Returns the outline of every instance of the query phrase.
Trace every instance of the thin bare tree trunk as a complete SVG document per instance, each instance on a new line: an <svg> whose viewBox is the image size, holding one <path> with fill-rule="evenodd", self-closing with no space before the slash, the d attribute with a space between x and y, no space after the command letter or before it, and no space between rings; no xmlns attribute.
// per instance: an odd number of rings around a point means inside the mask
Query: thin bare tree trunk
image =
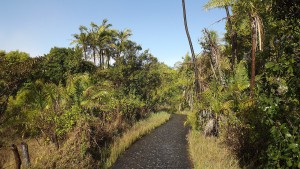
<svg viewBox="0 0 300 169"><path fill-rule="evenodd" d="M104 66L105 61L104 58L105 58L104 55L104 50L102 50L101 53L100 58L101 56L101 69L104 69L105 64Z"/></svg>
<svg viewBox="0 0 300 169"><path fill-rule="evenodd" d="M198 78L199 76L198 77L198 72L196 63L196 59L194 51L192 42L190 36L187 23L186 14L185 4L185 0L182 0L183 15L184 19L184 23L185 29L189 44L192 56L193 65L194 69L195 81L194 80L195 86L195 90L197 97L200 92L200 86Z"/></svg>
<svg viewBox="0 0 300 169"><path fill-rule="evenodd" d="M251 58L252 62L251 67L251 73L250 90L250 98L253 99L254 95L255 78L255 64L256 52L257 40L256 17L254 17L250 15L251 23L252 42L252 54Z"/></svg>
<svg viewBox="0 0 300 169"><path fill-rule="evenodd" d="M111 52L110 54L109 50L106 51L106 55L107 61L106 59L107 69L110 67L110 61L111 55L110 57Z"/></svg>
<svg viewBox="0 0 300 169"><path fill-rule="evenodd" d="M94 63L96 66L96 58L95 49L93 49L93 53Z"/></svg>

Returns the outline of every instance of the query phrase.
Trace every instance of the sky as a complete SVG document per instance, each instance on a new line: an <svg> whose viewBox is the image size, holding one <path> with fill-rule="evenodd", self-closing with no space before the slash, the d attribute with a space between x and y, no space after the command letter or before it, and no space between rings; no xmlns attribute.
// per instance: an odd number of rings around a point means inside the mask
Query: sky
<svg viewBox="0 0 300 169"><path fill-rule="evenodd" d="M143 50L149 49L152 54L160 61L172 67L176 62L181 61L183 56L190 51L184 27L181 0L1 0L0 21L1 21L0 32L0 50L4 50L7 52L14 50L19 50L29 53L31 57L42 56L48 53L52 47L73 47L70 44L73 39L72 34L79 33L79 25L89 26L90 22L101 24L105 17L112 26L113 29L121 30L128 29L132 30L133 35L131 39L142 46ZM196 54L202 51L198 41L202 35L201 31L205 28L217 31L221 38L225 31L225 21L217 22L225 17L225 11L221 9L216 9L205 11L202 7L208 0L186 0L187 19L190 33Z"/></svg>

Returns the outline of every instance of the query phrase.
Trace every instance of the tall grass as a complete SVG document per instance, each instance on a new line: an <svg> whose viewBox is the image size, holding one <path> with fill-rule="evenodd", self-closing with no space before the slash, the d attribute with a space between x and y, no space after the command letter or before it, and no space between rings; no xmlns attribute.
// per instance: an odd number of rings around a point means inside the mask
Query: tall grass
<svg viewBox="0 0 300 169"><path fill-rule="evenodd" d="M191 130L188 135L189 153L195 169L204 169L202 168L209 169L239 169L238 161L225 146L226 145L221 145L220 140L216 138L203 136L202 134L195 130Z"/></svg>
<svg viewBox="0 0 300 169"><path fill-rule="evenodd" d="M144 135L148 133L155 128L166 122L170 118L170 114L169 114L165 112L160 112L162 113L152 114L150 117L135 124L129 131L125 132L123 136L119 138L117 138L111 147L111 152L110 156L106 162L105 168L108 168L112 166L112 165L117 159L122 152L123 152L132 144L138 139Z"/></svg>

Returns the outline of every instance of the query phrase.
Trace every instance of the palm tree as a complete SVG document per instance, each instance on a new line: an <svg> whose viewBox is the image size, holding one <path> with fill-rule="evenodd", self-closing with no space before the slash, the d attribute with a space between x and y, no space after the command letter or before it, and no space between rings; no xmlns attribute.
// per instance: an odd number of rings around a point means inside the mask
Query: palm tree
<svg viewBox="0 0 300 169"><path fill-rule="evenodd" d="M96 31L94 26L96 25L92 25L94 23L91 23L91 24L92 28L89 30L89 36L88 43L92 51L92 53L95 66L96 64L96 55L97 45L96 47L97 43L97 36L95 32Z"/></svg>
<svg viewBox="0 0 300 169"><path fill-rule="evenodd" d="M191 52L192 56L192 60L194 69L195 82L194 80L195 86L195 90L197 97L200 92L200 85L198 79L198 72L196 63L196 59L194 51L192 42L190 36L187 23L186 14L185 4L185 0L182 0L182 4L183 12L184 23L186 34L188 39Z"/></svg>
<svg viewBox="0 0 300 169"><path fill-rule="evenodd" d="M112 25L107 23L108 21L109 20L105 19L101 22L103 23L99 26L96 24L92 22L91 24L92 30L91 28L91 32L93 35L93 40L95 52L97 52L99 57L99 64L100 68L104 68L105 56L106 54L106 60L109 60L109 56L108 55L111 44L114 42L115 31L110 29L109 29Z"/></svg>
<svg viewBox="0 0 300 169"><path fill-rule="evenodd" d="M81 47L83 51L85 60L87 60L87 56L88 44L88 36L89 36L87 28L84 26L80 26L79 31L80 29L80 34L74 34L73 36L75 39L70 43L73 44L77 44L77 46Z"/></svg>
<svg viewBox="0 0 300 169"><path fill-rule="evenodd" d="M114 56L116 52L116 47L117 39L118 39L117 37L118 31L113 29L108 29L107 32L107 37L104 49L104 53L106 57L106 61L107 69L110 65L110 63L109 62L112 56Z"/></svg>
<svg viewBox="0 0 300 169"><path fill-rule="evenodd" d="M117 39L117 54L118 56L116 57L120 57L122 52L124 52L124 51L126 47L127 42L128 44L128 40L129 38L132 34L130 29L126 29L123 31L118 32L117 37L118 41Z"/></svg>

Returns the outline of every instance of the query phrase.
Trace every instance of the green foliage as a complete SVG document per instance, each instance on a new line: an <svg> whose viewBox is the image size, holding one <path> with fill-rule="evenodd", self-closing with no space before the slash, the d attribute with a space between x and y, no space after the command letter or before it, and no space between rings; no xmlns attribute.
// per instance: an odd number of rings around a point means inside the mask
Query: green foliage
<svg viewBox="0 0 300 169"><path fill-rule="evenodd" d="M15 51L10 52L7 54L3 51L2 50L0 57L0 112L0 125L1 125L11 117L9 116L4 116L10 96L14 96L22 86L28 79L30 76L31 71L35 68L37 64L40 60L40 58L35 58L33 59L29 58L29 55L23 52Z"/></svg>
<svg viewBox="0 0 300 169"><path fill-rule="evenodd" d="M185 124L185 125L189 125L188 124L192 127L192 129L196 131L197 129L197 131L202 129L202 125L203 125L202 121L199 121L199 116L198 118L199 113L196 111L191 111L193 112L189 112L189 114L187 116L187 120Z"/></svg>
<svg viewBox="0 0 300 169"><path fill-rule="evenodd" d="M205 79L209 86L204 89L199 105L200 110L209 108L214 112L224 116L227 125L225 129L225 137L228 144L236 153L239 156L241 165L253 168L299 168L300 161L299 154L299 126L300 122L299 109L300 94L299 79L300 72L299 47L300 32L299 23L299 17L295 17L299 12L299 5L294 1L279 0L271 1L246 0L236 1L216 1L214 0L207 3L206 8L231 6L232 12L231 22L233 30L237 33L238 48L237 63L232 72L225 72L225 84L221 84L217 82L218 76L215 78L206 78L215 74L210 70L217 70L217 66L214 66L214 54L211 46L213 43L208 41L206 36L203 38L202 45L204 49L204 54L212 58L212 66L209 65L208 59L203 58L200 61L201 65L202 79ZM256 52L256 77L255 96L252 101L249 98L249 75L251 64L250 56L251 54L252 41L251 24L250 19L259 16L259 20L256 24L263 27L263 32L258 32L261 37L257 38L257 48L264 44L263 48ZM220 53L228 58L231 55L230 50L231 46L224 46L227 48ZM228 31L226 41L231 45L230 27L226 27ZM202 123L198 119L197 123Z"/></svg>
<svg viewBox="0 0 300 169"><path fill-rule="evenodd" d="M265 161L265 167L286 167L295 168L299 167L299 148L296 147L300 144L299 131L299 126L300 122L299 113L299 79L294 75L299 73L299 60L296 56L296 45L293 41L287 40L279 43L284 43L285 49L278 49L283 50L281 55L277 55L278 59L267 62L265 66L266 67L265 72L262 76L263 83L260 84L260 90L265 91L258 96L260 102L259 107L259 111L264 112L261 123L267 127L265 127L269 137L269 145L266 149L265 156L262 156L262 160ZM300 34L294 34L296 38ZM290 56L288 59L284 56Z"/></svg>
<svg viewBox="0 0 300 169"><path fill-rule="evenodd" d="M153 97L154 97L153 101L159 105L156 109L167 111L171 113L173 113L177 111L181 111L179 109L182 97L182 94L183 80L179 73L175 70L168 67L167 65L163 64L159 64L156 70L156 73L158 73L161 80L161 84L157 91L154 95Z"/></svg>
<svg viewBox="0 0 300 169"><path fill-rule="evenodd" d="M235 2L232 0L210 0L204 5L204 9L209 10L207 9L218 8L224 8L226 6L230 6Z"/></svg>
<svg viewBox="0 0 300 169"><path fill-rule="evenodd" d="M226 142L239 157L241 165L256 168L300 168L299 133L300 113L300 50L299 4L294 0L270 0L264 1L254 0L226 1L212 0L207 3L206 8L225 7L232 10L230 27L227 22L228 31L225 36L225 43L220 43L215 31L204 30L204 36L200 41L203 51L196 59L199 77L195 77L191 56L187 54L179 64L173 69L158 61L148 50L142 51L141 46L129 39L132 34L130 30L116 31L106 19L99 25L92 22L89 27L80 26L78 34L74 34L75 49L53 47L48 54L39 58L31 58L25 52L13 51L8 53L0 50L0 137L12 137L7 134L28 137L42 137L55 143L69 145L81 154L80 160L92 162L95 169L96 161L104 161L109 156L108 145L125 130L136 122L146 117L152 112L160 110L177 111L192 110L187 119L193 129L201 130L210 116L222 121L220 125ZM258 38L257 44L264 44L264 48L256 52L256 77L255 96L252 101L249 97L249 82L251 62L250 58L252 45L251 18L260 19L255 23L264 27L256 31L264 30L264 38ZM236 63L228 63L232 55L232 31L237 34L237 56ZM196 79L199 83L201 91L199 95L195 96L194 85ZM55 157L57 161L66 150L64 147ZM70 154L69 158L77 158ZM76 139L76 133L81 136ZM75 136L69 135L73 132Z"/></svg>
<svg viewBox="0 0 300 169"><path fill-rule="evenodd" d="M55 160L60 167L67 166L73 159L79 159L78 163L72 164L75 168L81 166L95 168L95 166L102 166L101 162L105 161L109 154L109 146L117 136L140 120L165 107L171 110L175 110L174 105L178 103L181 86L179 82L175 85L170 85L177 81L178 73L160 62L147 50L143 52L141 47L129 39L131 32L126 30L120 32L115 30L104 20L100 26L91 22L91 28L80 26L80 34L74 34L76 49L54 47L45 56L33 59L24 53L18 51L7 54L0 50L1 61L0 68L1 103L0 126L0 135L12 139L12 135L25 138L43 138L46 144L52 142L59 151L46 157L54 159L46 162L43 157L37 166L50 165ZM81 154L80 159L70 154L66 147L70 146L72 152ZM68 162L63 165L63 158ZM68 157L62 157L66 152ZM89 61L94 58L94 63Z"/></svg>
<svg viewBox="0 0 300 169"><path fill-rule="evenodd" d="M55 47L50 50L50 53L44 56L44 60L40 63L39 68L37 71L33 72L35 80L37 78L43 78L45 81L50 82L57 84L61 83L65 86L67 78L70 75L78 73L91 72L95 69L93 65L91 65L87 62L82 60L82 55L78 49L75 50L70 48L59 48Z"/></svg>
<svg viewBox="0 0 300 169"><path fill-rule="evenodd" d="M13 63L18 62L22 62L28 59L29 59L29 54L25 53L26 52L21 52L17 50L18 51L12 51L6 54L5 57L8 62L12 64Z"/></svg>

